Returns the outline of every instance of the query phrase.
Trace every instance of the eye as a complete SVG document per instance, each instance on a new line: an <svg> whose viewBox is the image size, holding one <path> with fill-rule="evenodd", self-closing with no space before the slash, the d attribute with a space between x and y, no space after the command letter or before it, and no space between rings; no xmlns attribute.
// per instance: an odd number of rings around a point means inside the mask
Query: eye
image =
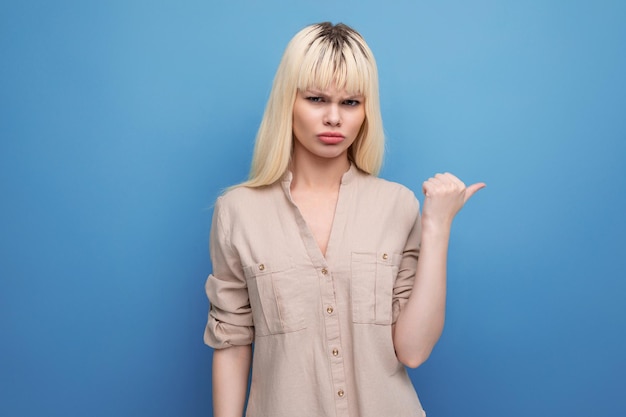
<svg viewBox="0 0 626 417"><path fill-rule="evenodd" d="M348 106L354 107L359 105L360 103L360 101L352 99L348 99L350 100L345 100L343 103Z"/></svg>
<svg viewBox="0 0 626 417"><path fill-rule="evenodd" d="M310 96L306 97L306 101L307 100L314 103L318 103L323 102L323 98L322 97L314 96Z"/></svg>

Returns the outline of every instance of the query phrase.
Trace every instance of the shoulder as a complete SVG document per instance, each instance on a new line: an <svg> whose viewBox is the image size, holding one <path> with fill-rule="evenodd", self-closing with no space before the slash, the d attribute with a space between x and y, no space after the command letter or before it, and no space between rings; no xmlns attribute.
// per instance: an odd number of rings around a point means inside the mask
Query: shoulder
<svg viewBox="0 0 626 417"><path fill-rule="evenodd" d="M215 212L224 217L236 217L250 213L261 211L262 209L272 206L272 201L275 200L277 193L281 192L279 184L275 184L270 186L258 187L247 187L241 186L228 190L218 197L215 204Z"/></svg>
<svg viewBox="0 0 626 417"><path fill-rule="evenodd" d="M405 214L412 218L419 214L419 202L411 189L402 184L364 173L358 174L359 191L360 197L372 201L372 204L383 206L399 215Z"/></svg>
<svg viewBox="0 0 626 417"><path fill-rule="evenodd" d="M237 186L237 187L229 189L219 196L217 200L220 204L225 205L229 205L243 203L260 198L263 196L268 194L269 190L272 186L260 187L254 187Z"/></svg>
<svg viewBox="0 0 626 417"><path fill-rule="evenodd" d="M417 202L417 198L412 190L402 184L364 173L359 174L360 189L365 192L375 194L380 198L391 199L395 201L400 200L407 203L412 202Z"/></svg>

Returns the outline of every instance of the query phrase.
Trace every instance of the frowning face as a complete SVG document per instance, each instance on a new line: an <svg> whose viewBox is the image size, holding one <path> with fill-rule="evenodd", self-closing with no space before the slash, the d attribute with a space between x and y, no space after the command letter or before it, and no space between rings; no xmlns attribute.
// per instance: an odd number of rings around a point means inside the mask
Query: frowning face
<svg viewBox="0 0 626 417"><path fill-rule="evenodd" d="M293 114L294 152L298 157L329 158L347 158L347 151L356 139L365 119L364 96L357 94L351 94L334 86L324 90L316 89L310 89L303 91L298 91L294 105Z"/></svg>

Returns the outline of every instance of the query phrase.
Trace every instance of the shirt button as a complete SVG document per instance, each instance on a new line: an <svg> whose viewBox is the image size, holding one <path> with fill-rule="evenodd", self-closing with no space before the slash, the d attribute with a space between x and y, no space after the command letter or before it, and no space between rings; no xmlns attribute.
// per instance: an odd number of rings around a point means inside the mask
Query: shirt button
<svg viewBox="0 0 626 417"><path fill-rule="evenodd" d="M341 388L337 393L338 396L340 397L344 397L345 393Z"/></svg>
<svg viewBox="0 0 626 417"><path fill-rule="evenodd" d="M260 271L264 271L265 269L265 265L263 264L259 264L258 268Z"/></svg>
<svg viewBox="0 0 626 417"><path fill-rule="evenodd" d="M382 259L384 260L387 260L388 259L388 255L389 254L385 253L382 255Z"/></svg>
<svg viewBox="0 0 626 417"><path fill-rule="evenodd" d="M332 314L334 310L332 306L328 306L326 310L326 311L328 314Z"/></svg>
<svg viewBox="0 0 626 417"><path fill-rule="evenodd" d="M323 275L327 275L328 271L326 268L323 268L321 271L321 272Z"/></svg>
<svg viewBox="0 0 626 417"><path fill-rule="evenodd" d="M337 350L336 348L332 350L333 357L334 356L338 356L339 353L338 348Z"/></svg>

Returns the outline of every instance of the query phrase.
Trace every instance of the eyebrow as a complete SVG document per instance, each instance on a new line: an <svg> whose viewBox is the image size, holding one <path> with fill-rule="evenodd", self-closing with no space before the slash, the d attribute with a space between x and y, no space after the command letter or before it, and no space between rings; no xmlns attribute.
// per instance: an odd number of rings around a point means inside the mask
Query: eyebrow
<svg viewBox="0 0 626 417"><path fill-rule="evenodd" d="M304 94L312 94L316 96L325 97L329 97L329 95L328 94L314 88L308 88L310 89L302 90L301 93ZM354 94L349 94L345 96L342 96L342 100L357 99L364 99L364 95L360 93L356 93Z"/></svg>

